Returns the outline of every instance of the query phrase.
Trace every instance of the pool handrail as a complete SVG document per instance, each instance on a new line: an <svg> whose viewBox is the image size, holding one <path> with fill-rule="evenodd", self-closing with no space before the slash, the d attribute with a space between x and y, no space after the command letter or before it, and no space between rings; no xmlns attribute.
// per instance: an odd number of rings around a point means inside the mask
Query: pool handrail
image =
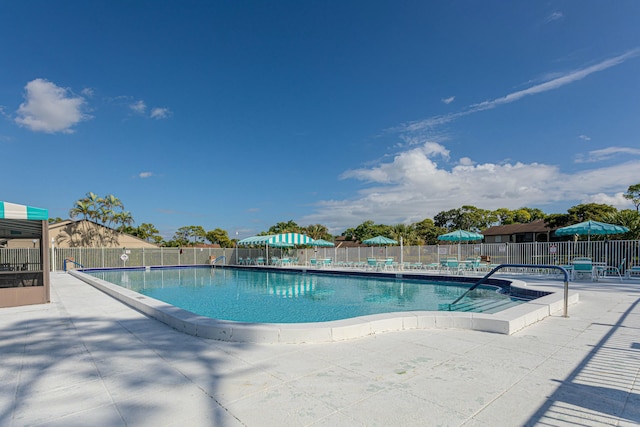
<svg viewBox="0 0 640 427"><path fill-rule="evenodd" d="M219 261L226 260L226 258L223 254L222 256L219 256L212 260L211 259L211 264L214 268L215 266L215 264Z"/></svg>
<svg viewBox="0 0 640 427"><path fill-rule="evenodd" d="M563 317L568 317L568 291L569 273L564 267L555 265L533 264L500 264L494 268L488 273L473 285L452 303L448 306L454 305L465 297L469 293L488 280L489 277L502 268L532 268L555 269L561 270L564 276L564 312Z"/></svg>
<svg viewBox="0 0 640 427"><path fill-rule="evenodd" d="M63 262L63 271L66 272L67 270L67 262L69 262L75 265L84 269L85 267L81 264L77 262L76 263L73 259L65 258Z"/></svg>

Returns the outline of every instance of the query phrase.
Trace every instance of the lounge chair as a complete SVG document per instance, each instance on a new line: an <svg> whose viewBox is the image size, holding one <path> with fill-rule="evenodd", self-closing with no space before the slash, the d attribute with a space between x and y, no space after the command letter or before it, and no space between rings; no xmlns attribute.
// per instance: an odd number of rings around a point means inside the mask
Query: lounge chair
<svg viewBox="0 0 640 427"><path fill-rule="evenodd" d="M618 266L608 266L596 267L597 273L600 276L606 276L612 274L616 274L622 283L622 272L624 268L626 262L626 258L623 258L621 262Z"/></svg>

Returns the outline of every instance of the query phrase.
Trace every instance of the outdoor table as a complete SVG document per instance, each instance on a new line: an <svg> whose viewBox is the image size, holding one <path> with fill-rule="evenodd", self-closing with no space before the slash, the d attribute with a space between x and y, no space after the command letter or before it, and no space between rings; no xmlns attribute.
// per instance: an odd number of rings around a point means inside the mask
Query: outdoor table
<svg viewBox="0 0 640 427"><path fill-rule="evenodd" d="M604 276L604 271L605 271L607 267L607 263L605 262L592 262L592 263L594 270L594 277L596 281L602 276L603 278Z"/></svg>

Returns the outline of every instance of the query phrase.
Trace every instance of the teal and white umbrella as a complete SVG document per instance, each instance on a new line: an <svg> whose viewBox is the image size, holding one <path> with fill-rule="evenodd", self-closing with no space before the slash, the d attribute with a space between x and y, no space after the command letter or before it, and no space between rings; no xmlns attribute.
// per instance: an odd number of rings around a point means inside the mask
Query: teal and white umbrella
<svg viewBox="0 0 640 427"><path fill-rule="evenodd" d="M286 242L267 242L267 245L272 247L279 248L291 248L295 246L294 244Z"/></svg>
<svg viewBox="0 0 640 427"><path fill-rule="evenodd" d="M303 234L297 233L281 233L272 235L256 236L249 237L238 241L238 245L261 245L265 244L273 246L273 243L288 243L294 246L297 245L307 245L313 243L313 239Z"/></svg>
<svg viewBox="0 0 640 427"><path fill-rule="evenodd" d="M312 243L313 239L305 234L297 233L282 233L271 236L268 242L270 244L276 242L282 242L289 243L293 245L307 245Z"/></svg>
<svg viewBox="0 0 640 427"><path fill-rule="evenodd" d="M268 260L268 246L283 248L293 247L297 245L306 245L311 243L313 239L303 234L297 233L280 233L280 234L261 236L254 236L238 241L238 245L243 245L247 246L256 245L265 245L266 255Z"/></svg>

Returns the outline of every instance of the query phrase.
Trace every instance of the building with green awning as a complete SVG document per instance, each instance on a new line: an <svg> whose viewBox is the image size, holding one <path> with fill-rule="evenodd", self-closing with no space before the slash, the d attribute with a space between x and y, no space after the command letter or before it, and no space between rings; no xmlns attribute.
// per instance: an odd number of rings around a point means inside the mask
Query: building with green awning
<svg viewBox="0 0 640 427"><path fill-rule="evenodd" d="M31 240L33 247L23 251L4 251L0 249L0 308L25 305L46 303L50 302L48 215L48 210L39 208L0 201L0 248L6 246L9 241L14 239Z"/></svg>

